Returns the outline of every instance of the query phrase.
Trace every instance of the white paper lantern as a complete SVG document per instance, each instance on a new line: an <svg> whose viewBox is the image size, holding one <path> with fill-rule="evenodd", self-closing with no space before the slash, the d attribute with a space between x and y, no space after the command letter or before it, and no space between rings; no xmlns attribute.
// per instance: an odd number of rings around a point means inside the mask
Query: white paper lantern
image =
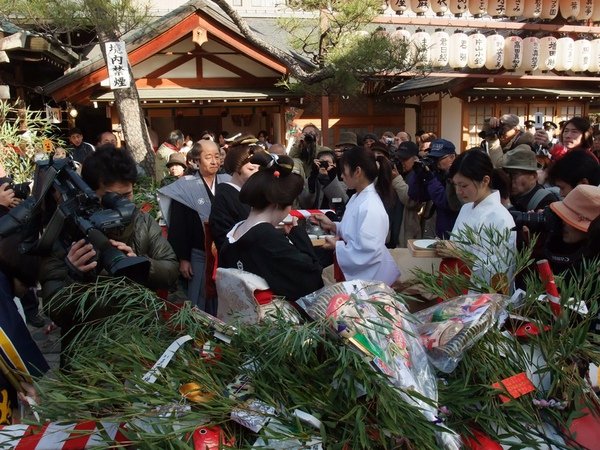
<svg viewBox="0 0 600 450"><path fill-rule="evenodd" d="M523 47L522 38L515 36L510 36L505 39L505 45L504 62L503 67L508 70L515 70L519 68L522 63L523 51Z"/></svg>
<svg viewBox="0 0 600 450"><path fill-rule="evenodd" d="M509 18L518 17L522 16L524 9L524 4L526 3L526 0L506 0L506 14ZM527 0L528 2L532 0Z"/></svg>
<svg viewBox="0 0 600 450"><path fill-rule="evenodd" d="M410 37L410 48L411 58L416 64L418 66L430 63L431 43L431 38L430 34L420 29L419 29Z"/></svg>
<svg viewBox="0 0 600 450"><path fill-rule="evenodd" d="M401 27L397 27L394 31L390 33L390 39L398 41L402 41L409 42L410 40L410 32L405 29Z"/></svg>
<svg viewBox="0 0 600 450"><path fill-rule="evenodd" d="M431 3L431 8L434 13L438 16L443 16L448 10L448 0L432 0Z"/></svg>
<svg viewBox="0 0 600 450"><path fill-rule="evenodd" d="M454 69L458 69L466 67L468 62L468 36L464 33L459 31L454 33L450 36L450 47L449 66Z"/></svg>
<svg viewBox="0 0 600 450"><path fill-rule="evenodd" d="M580 6L580 2L577 0L560 0L559 7L561 16L566 19L575 20L579 14Z"/></svg>
<svg viewBox="0 0 600 450"><path fill-rule="evenodd" d="M557 40L556 52L557 50L556 62L555 69L561 71L566 71L571 69L573 65L574 61L574 40L569 37L562 37Z"/></svg>
<svg viewBox="0 0 600 450"><path fill-rule="evenodd" d="M541 19L547 20L551 20L555 18L558 14L559 8L559 0L543 0L542 6L542 10L540 16Z"/></svg>
<svg viewBox="0 0 600 450"><path fill-rule="evenodd" d="M499 34L495 34L487 37L486 40L486 58L485 67L489 70L495 70L499 69L503 67L504 57L504 42L505 40L503 36Z"/></svg>
<svg viewBox="0 0 600 450"><path fill-rule="evenodd" d="M450 7L450 12L456 16L456 17L460 17L461 16L468 11L468 1L466 0L451 0L449 1Z"/></svg>
<svg viewBox="0 0 600 450"><path fill-rule="evenodd" d="M523 11L522 16L527 19L535 19L539 18L542 10L542 4L543 4L542 0L529 0L525 2Z"/></svg>
<svg viewBox="0 0 600 450"><path fill-rule="evenodd" d="M401 15L408 9L409 9L409 0L389 0L389 3L392 10L396 12L396 14Z"/></svg>
<svg viewBox="0 0 600 450"><path fill-rule="evenodd" d="M525 71L531 72L535 70L539 67L540 51L540 40L536 37L531 36L523 39L523 54L521 68Z"/></svg>
<svg viewBox="0 0 600 450"><path fill-rule="evenodd" d="M410 39L411 35L409 31L401 27L397 27L394 31L390 33L390 40L395 43L399 46L406 46L406 53L404 57L404 62L407 66L411 64L410 57L411 59L410 50Z"/></svg>
<svg viewBox="0 0 600 450"><path fill-rule="evenodd" d="M598 73L596 72L600 72L600 37L591 41L591 46L590 63L587 71Z"/></svg>
<svg viewBox="0 0 600 450"><path fill-rule="evenodd" d="M539 68L543 71L548 71L553 70L556 64L556 60L557 38L550 36L546 36L541 38L540 39L540 53Z"/></svg>
<svg viewBox="0 0 600 450"><path fill-rule="evenodd" d="M431 63L433 67L443 67L447 66L449 62L450 40L450 35L446 32L438 28L431 36Z"/></svg>
<svg viewBox="0 0 600 450"><path fill-rule="evenodd" d="M469 36L468 53L468 67L472 69L476 69L484 67L486 60L486 50L487 44L485 36L479 32L475 32Z"/></svg>
<svg viewBox="0 0 600 450"><path fill-rule="evenodd" d="M425 14L429 9L430 4L429 0L411 0L411 7L412 11L416 13L419 17Z"/></svg>
<svg viewBox="0 0 600 450"><path fill-rule="evenodd" d="M590 65L591 55L591 42L586 39L579 39L574 42L574 59L572 69L575 72L582 72L588 70Z"/></svg>
<svg viewBox="0 0 600 450"><path fill-rule="evenodd" d="M576 17L577 21L581 21L588 20L592 17L592 15L594 8L594 0L580 0L580 8L578 16ZM600 3L597 7L600 8Z"/></svg>
<svg viewBox="0 0 600 450"><path fill-rule="evenodd" d="M469 13L478 18L479 17L487 13L488 7L488 0L469 0L468 5Z"/></svg>
<svg viewBox="0 0 600 450"><path fill-rule="evenodd" d="M506 15L506 0L489 0L487 11L490 16L495 17L501 17Z"/></svg>

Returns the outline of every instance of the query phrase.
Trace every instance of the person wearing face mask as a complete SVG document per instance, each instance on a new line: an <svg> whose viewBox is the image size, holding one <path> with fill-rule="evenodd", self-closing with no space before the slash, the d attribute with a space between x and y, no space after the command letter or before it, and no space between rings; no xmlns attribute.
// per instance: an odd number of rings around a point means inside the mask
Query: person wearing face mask
<svg viewBox="0 0 600 450"><path fill-rule="evenodd" d="M197 307L210 313L216 313L216 304L215 299L207 299L204 292L205 284L205 264L206 260L204 223L208 221L217 184L230 180L231 176L224 174L217 175L220 164L219 146L212 140L199 140L186 155L188 168L185 175L176 181L158 190L159 200L164 217L168 220L168 239L172 246L179 261L179 272L189 300Z"/></svg>

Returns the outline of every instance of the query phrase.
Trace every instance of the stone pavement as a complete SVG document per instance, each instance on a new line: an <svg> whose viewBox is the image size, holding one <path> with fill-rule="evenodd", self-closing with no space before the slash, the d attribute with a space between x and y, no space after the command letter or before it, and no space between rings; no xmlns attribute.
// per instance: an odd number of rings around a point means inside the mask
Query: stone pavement
<svg viewBox="0 0 600 450"><path fill-rule="evenodd" d="M53 325L49 318L46 318L46 325L42 328L38 328L28 325L28 328L34 340L44 355L51 369L56 369L59 367L60 359L60 329Z"/></svg>

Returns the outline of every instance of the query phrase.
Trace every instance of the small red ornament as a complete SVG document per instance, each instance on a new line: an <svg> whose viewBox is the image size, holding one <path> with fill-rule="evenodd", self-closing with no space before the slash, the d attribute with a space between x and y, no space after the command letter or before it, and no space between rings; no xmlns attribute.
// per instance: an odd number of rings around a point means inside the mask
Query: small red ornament
<svg viewBox="0 0 600 450"><path fill-rule="evenodd" d="M280 176L280 172L278 171L274 171L273 174L275 178L279 178Z"/></svg>
<svg viewBox="0 0 600 450"><path fill-rule="evenodd" d="M216 450L233 446L235 442L234 438L228 439L226 438L222 429L216 425L211 427L200 427L195 430L193 434L193 442L195 450Z"/></svg>

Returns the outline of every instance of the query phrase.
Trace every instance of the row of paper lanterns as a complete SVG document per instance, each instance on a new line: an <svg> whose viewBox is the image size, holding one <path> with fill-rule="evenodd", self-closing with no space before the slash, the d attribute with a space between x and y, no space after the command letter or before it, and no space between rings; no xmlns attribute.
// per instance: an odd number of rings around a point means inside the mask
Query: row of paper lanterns
<svg viewBox="0 0 600 450"><path fill-rule="evenodd" d="M494 17L522 17L528 19L537 19L552 20L560 14L563 18L571 20L591 20L595 22L600 21L600 5L594 6L594 0L388 0L390 8L398 14L402 14L408 11L412 11L418 15L424 15L430 10L440 16L449 13L459 16L468 13L476 17L487 14Z"/></svg>
<svg viewBox="0 0 600 450"><path fill-rule="evenodd" d="M432 34L419 30L412 35L405 29L399 28L390 34L391 39L402 40L409 43L409 58L415 58L419 63L428 64L435 68L449 67L456 70L464 68L496 70L545 71L555 70L559 71L592 72L600 72L600 37L592 40L549 36L540 38L532 36L523 38L516 36L505 37L499 34L485 35L478 31L469 34L459 31L451 34L439 29Z"/></svg>

